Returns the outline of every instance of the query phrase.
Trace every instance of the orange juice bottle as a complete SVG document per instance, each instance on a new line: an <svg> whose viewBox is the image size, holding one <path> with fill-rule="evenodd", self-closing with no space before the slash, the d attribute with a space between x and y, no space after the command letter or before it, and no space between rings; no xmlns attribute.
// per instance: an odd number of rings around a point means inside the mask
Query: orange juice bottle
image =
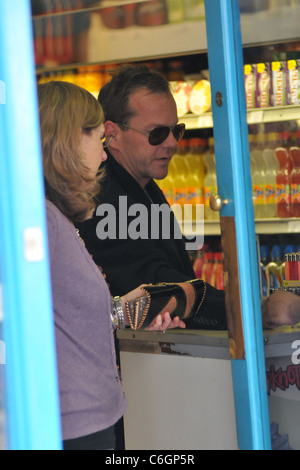
<svg viewBox="0 0 300 470"><path fill-rule="evenodd" d="M224 290L224 285L223 264L223 256L222 252L215 252L214 255L214 262L212 270L211 279L211 285L216 288L220 290Z"/></svg>
<svg viewBox="0 0 300 470"><path fill-rule="evenodd" d="M298 129L295 133L295 140L293 144L290 149L291 157L293 161L293 168L291 174L291 193L292 215L294 217L300 217L300 132Z"/></svg>
<svg viewBox="0 0 300 470"><path fill-rule="evenodd" d="M266 213L265 217L269 218L273 218L277 217L277 206L276 202L277 186L276 177L278 169L278 162L275 153L276 144L279 138L279 134L275 132L271 132L267 134L267 141L265 147L263 151L263 157L265 161L266 165L265 173L266 187Z"/></svg>
<svg viewBox="0 0 300 470"><path fill-rule="evenodd" d="M170 206L173 204L174 200L174 177L176 169L174 160L172 158L169 165L168 174L164 179L156 181L156 182L162 191Z"/></svg>
<svg viewBox="0 0 300 470"><path fill-rule="evenodd" d="M267 166L263 156L264 135L262 133L258 133L255 137L255 145L253 149L250 154L253 168L252 169L253 200L254 206L254 212L255 218L266 218L266 184L265 171Z"/></svg>
<svg viewBox="0 0 300 470"><path fill-rule="evenodd" d="M171 161L174 167L174 177L173 200L173 204L178 204L182 207L186 203L187 189L187 178L188 170L187 165L185 161L185 157L188 151L188 146L189 144L187 139L183 139L178 143L177 152L173 156Z"/></svg>
<svg viewBox="0 0 300 470"><path fill-rule="evenodd" d="M275 152L279 165L279 167L276 178L277 184L277 211L278 217L283 218L288 218L292 216L291 193L290 187L291 179L291 175L293 167L293 161L290 155L291 138L291 134L288 130L280 133L280 138L281 140L278 146L276 147Z"/></svg>
<svg viewBox="0 0 300 470"><path fill-rule="evenodd" d="M204 186L205 170L204 159L203 155L207 145L207 140L199 138L193 138L189 140L189 151L185 158L187 165L188 169L187 182L187 204L191 204L193 208L193 219L195 218L196 212L195 208L197 204L204 204Z"/></svg>

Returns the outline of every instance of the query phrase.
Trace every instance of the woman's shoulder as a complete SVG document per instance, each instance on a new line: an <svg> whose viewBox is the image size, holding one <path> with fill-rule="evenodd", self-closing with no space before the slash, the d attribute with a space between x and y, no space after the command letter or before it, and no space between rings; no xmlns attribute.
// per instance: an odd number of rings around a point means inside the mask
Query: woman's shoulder
<svg viewBox="0 0 300 470"><path fill-rule="evenodd" d="M54 216L58 216L56 215L60 214L62 215L60 211L55 204L50 201L51 200L46 199L46 210L48 215L48 213Z"/></svg>
<svg viewBox="0 0 300 470"><path fill-rule="evenodd" d="M58 233L60 237L64 232L68 230L67 226L70 224L68 220L57 207L57 206L50 201L46 199L46 209L47 223L48 235L51 243L55 243Z"/></svg>
<svg viewBox="0 0 300 470"><path fill-rule="evenodd" d="M68 221L64 214L63 214L55 204L50 201L46 199L46 211L48 224L50 222L53 224L59 224L63 222L67 223Z"/></svg>

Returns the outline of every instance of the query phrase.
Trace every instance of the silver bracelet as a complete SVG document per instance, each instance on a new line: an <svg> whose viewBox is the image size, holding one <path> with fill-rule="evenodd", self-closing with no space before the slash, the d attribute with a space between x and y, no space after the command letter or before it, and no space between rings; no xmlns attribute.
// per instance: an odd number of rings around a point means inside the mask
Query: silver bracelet
<svg viewBox="0 0 300 470"><path fill-rule="evenodd" d="M122 302L120 296L116 296L113 300L113 310L112 317L115 324L115 327L121 329L125 329L124 315L123 311Z"/></svg>

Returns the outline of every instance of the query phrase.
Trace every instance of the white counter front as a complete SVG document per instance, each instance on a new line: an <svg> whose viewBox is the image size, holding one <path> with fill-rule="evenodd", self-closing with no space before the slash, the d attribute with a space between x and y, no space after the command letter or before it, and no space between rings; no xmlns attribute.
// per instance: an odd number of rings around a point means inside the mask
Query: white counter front
<svg viewBox="0 0 300 470"><path fill-rule="evenodd" d="M118 332L121 372L125 392L128 402L128 407L124 418L126 450L176 450L180 449L203 450L238 449L235 416L235 410L227 332L208 332L197 330L170 330L166 332L151 332L126 330ZM279 424L280 435L288 434L290 446L296 450L300 449L299 425L300 419L300 332L290 329L282 330L264 333L266 364L266 377L268 386L270 421Z"/></svg>

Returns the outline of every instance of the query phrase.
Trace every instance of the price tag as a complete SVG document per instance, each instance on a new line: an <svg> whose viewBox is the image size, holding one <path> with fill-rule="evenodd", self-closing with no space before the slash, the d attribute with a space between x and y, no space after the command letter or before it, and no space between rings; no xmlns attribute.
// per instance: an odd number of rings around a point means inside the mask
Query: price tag
<svg viewBox="0 0 300 470"><path fill-rule="evenodd" d="M209 128L213 126L213 123L212 114L208 114L206 115L204 114L198 117L198 123L197 123L199 128Z"/></svg>
<svg viewBox="0 0 300 470"><path fill-rule="evenodd" d="M264 111L262 110L256 110L248 113L248 117L247 118L248 124L262 123L264 118Z"/></svg>

